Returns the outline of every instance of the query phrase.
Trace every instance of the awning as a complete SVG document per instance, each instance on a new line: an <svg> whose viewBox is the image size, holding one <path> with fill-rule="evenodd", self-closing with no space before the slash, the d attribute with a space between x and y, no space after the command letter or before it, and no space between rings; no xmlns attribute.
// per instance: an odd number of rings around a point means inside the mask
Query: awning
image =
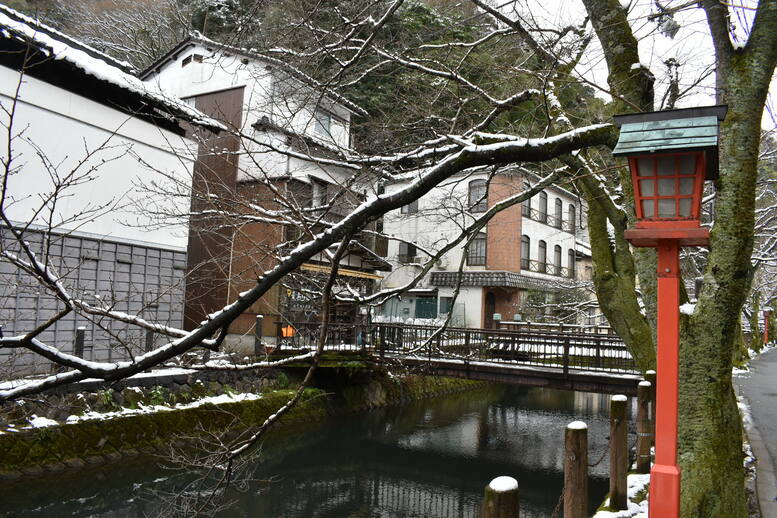
<svg viewBox="0 0 777 518"><path fill-rule="evenodd" d="M338 275L347 276L377 280L384 278L382 276L370 273L341 267L338 270ZM326 273L331 272L331 266L304 263L300 268L304 270Z"/></svg>

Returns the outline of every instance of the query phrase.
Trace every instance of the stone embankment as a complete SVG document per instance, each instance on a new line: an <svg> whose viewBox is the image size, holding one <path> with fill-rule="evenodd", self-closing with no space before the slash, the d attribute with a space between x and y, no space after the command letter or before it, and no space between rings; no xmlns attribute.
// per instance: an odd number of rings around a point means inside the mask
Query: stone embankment
<svg viewBox="0 0 777 518"><path fill-rule="evenodd" d="M159 381L149 376L112 388L91 387L97 390L56 394L10 403L0 408L0 478L15 478L117 461L125 457L156 452L175 444L185 445L194 436L225 431L236 432L259 425L288 401L294 392L285 374L277 372L240 374L224 372L212 373L213 379L203 379L200 373L177 372L160 375ZM310 426L330 415L398 404L416 399L476 388L485 385L479 382L412 375L395 376L385 371L366 367L355 369L351 365L336 388L306 388L302 401L282 420L281 426L291 425Z"/></svg>

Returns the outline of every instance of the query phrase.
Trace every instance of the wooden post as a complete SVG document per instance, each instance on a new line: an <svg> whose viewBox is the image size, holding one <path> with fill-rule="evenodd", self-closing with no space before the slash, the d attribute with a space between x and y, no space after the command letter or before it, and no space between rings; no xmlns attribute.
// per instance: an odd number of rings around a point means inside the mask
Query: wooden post
<svg viewBox="0 0 777 518"><path fill-rule="evenodd" d="M501 476L494 479L486 486L481 511L480 518L519 518L519 488L517 480L508 476Z"/></svg>
<svg viewBox="0 0 777 518"><path fill-rule="evenodd" d="M563 350L563 370L564 378L566 379L568 378L570 361L569 354L570 356L570 340L567 336L564 341Z"/></svg>
<svg viewBox="0 0 777 518"><path fill-rule="evenodd" d="M650 472L651 458L652 432L651 434L649 411L652 384L647 381L641 381L638 386L637 397L638 401L637 422L637 447L636 472L642 474L646 474Z"/></svg>
<svg viewBox="0 0 777 518"><path fill-rule="evenodd" d="M656 413L656 402L657 374L655 370L649 370L645 372L645 380L651 383L650 402L650 424L651 442L651 446L655 446L655 435Z"/></svg>
<svg viewBox="0 0 777 518"><path fill-rule="evenodd" d="M596 361L595 365L598 369L602 367L601 352L601 341L600 339L596 339L595 343L596 343Z"/></svg>
<svg viewBox="0 0 777 518"><path fill-rule="evenodd" d="M85 337L86 327L78 327L76 331L75 341L74 346L74 355L80 358L84 358L84 353Z"/></svg>
<svg viewBox="0 0 777 518"><path fill-rule="evenodd" d="M149 352L153 349L154 343L154 332L151 328L146 330L145 339L145 352Z"/></svg>
<svg viewBox="0 0 777 518"><path fill-rule="evenodd" d="M263 315L256 315L255 321L254 346L254 355L259 356L264 355L266 351L262 343L262 337Z"/></svg>
<svg viewBox="0 0 777 518"><path fill-rule="evenodd" d="M588 494L588 454L587 425L579 420L567 425L565 432L564 490L563 498L564 518L587 518Z"/></svg>
<svg viewBox="0 0 777 518"><path fill-rule="evenodd" d="M609 486L610 494L610 500L609 507L613 510L626 510L628 498L627 491L628 447L627 441L628 423L626 415L627 399L626 395L616 395L611 397L610 412L610 482Z"/></svg>

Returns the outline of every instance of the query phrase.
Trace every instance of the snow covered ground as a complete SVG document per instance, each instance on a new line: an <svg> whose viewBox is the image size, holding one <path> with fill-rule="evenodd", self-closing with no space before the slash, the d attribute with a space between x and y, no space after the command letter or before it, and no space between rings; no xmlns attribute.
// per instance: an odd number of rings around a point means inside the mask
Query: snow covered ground
<svg viewBox="0 0 777 518"><path fill-rule="evenodd" d="M598 511L593 518L648 518L648 505L647 492L650 474L631 474L627 476L628 492L628 509L616 512L606 511ZM609 497L605 502L605 506L609 505Z"/></svg>

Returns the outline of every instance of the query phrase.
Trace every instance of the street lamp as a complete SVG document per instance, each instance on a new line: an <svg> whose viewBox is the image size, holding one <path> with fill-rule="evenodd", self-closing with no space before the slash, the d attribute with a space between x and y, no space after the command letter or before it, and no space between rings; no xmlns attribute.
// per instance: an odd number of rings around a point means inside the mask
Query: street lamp
<svg viewBox="0 0 777 518"><path fill-rule="evenodd" d="M628 157L635 202L636 221L635 228L625 231L625 237L633 246L657 248L658 258L657 277L657 384L655 462L651 470L650 515L665 518L679 518L680 494L680 472L677 460L679 310L679 248L683 246L705 246L709 244L709 229L700 226L701 202L704 181L717 178L718 171L718 125L725 117L727 106L711 106L667 111L619 115L614 118L621 131L613 155Z"/></svg>

